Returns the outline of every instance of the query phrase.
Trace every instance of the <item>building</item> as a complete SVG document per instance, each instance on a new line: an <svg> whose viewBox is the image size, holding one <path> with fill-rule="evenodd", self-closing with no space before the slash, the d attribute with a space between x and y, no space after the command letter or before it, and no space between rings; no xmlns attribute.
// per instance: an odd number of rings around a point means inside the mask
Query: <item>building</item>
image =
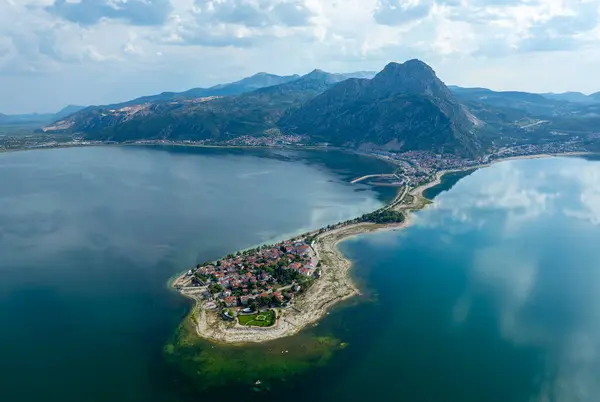
<svg viewBox="0 0 600 402"><path fill-rule="evenodd" d="M228 307L236 307L238 303L237 302L237 298L233 296L229 296L224 298L225 305Z"/></svg>

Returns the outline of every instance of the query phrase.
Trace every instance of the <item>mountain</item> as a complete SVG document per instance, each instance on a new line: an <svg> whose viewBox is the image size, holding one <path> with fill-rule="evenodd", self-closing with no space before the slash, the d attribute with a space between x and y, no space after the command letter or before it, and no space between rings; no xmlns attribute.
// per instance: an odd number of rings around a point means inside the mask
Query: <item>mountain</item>
<svg viewBox="0 0 600 402"><path fill-rule="evenodd" d="M158 101L120 107L90 107L52 125L45 127L44 131L82 133L91 139L122 141L159 138L221 141L244 135L258 135L267 130L277 127L277 122L286 111L294 109L307 100L312 98L336 83L344 79L344 75L327 73L318 69L297 79L232 96L208 96L186 99L174 99L167 101ZM266 75L258 75L262 80ZM243 85L249 85L247 80Z"/></svg>
<svg viewBox="0 0 600 402"><path fill-rule="evenodd" d="M108 105L106 107L115 109L152 102L156 102L176 100L181 100L213 96L230 96L252 91L260 88L284 83L298 79L299 75L281 76L262 72L232 83L216 85L208 88L194 88L181 92L164 92L160 94L140 97L129 101Z"/></svg>
<svg viewBox="0 0 600 402"><path fill-rule="evenodd" d="M339 75L342 75L345 79L352 78L357 78L372 79L376 74L377 76L377 72L371 71L357 71L359 72L346 73L342 73Z"/></svg>
<svg viewBox="0 0 600 402"><path fill-rule="evenodd" d="M250 92L261 88L274 86L297 80L301 77L297 74L286 76L282 76L261 72L232 83L216 85L208 88L194 88L181 92L164 92L160 94L140 97L129 101L107 105L106 107L117 109L129 106L138 105L146 103L166 101L175 101L198 98L213 96L230 96ZM355 77L366 78L370 78L377 73L367 71L360 71L356 72L337 74L330 74L340 81L344 79Z"/></svg>
<svg viewBox="0 0 600 402"><path fill-rule="evenodd" d="M419 60L411 60L403 64L391 63L371 79L354 77L373 76L368 72L344 74L332 74L318 69L292 80L231 96L208 96L176 98L117 107L89 107L55 123L44 130L53 132L82 133L86 138L98 140L129 141L145 139L196 140L224 141L246 135L264 135L272 130L281 130L287 133L305 135L316 141L357 148L363 147L410 150L431 150L471 155L479 152L480 146L474 133L480 122L460 103L429 66ZM253 83L258 86L267 82L278 82L280 78L262 73L233 84L246 88ZM212 90L231 90L233 83Z"/></svg>
<svg viewBox="0 0 600 402"><path fill-rule="evenodd" d="M474 110L482 105L491 106L500 112L505 112L512 114L516 112L539 117L550 117L554 116L578 114L580 108L584 105L563 100L551 99L543 95L516 91L495 91L483 88L464 88L452 86L450 88L458 99Z"/></svg>
<svg viewBox="0 0 600 402"><path fill-rule="evenodd" d="M580 92L566 92L562 93L542 93L541 95L549 99L560 101L563 101L575 103L581 103L586 104L595 102L600 101L600 98L597 100Z"/></svg>
<svg viewBox="0 0 600 402"><path fill-rule="evenodd" d="M55 114L53 116L54 119L62 119L68 116L86 108L86 106L74 105L68 105Z"/></svg>
<svg viewBox="0 0 600 402"><path fill-rule="evenodd" d="M483 101L487 103L492 103L504 106L508 103L521 102L551 104L553 100L547 99L543 95L517 91L495 91L485 88L466 88L455 86L449 86L448 88L454 93L457 98L467 101Z"/></svg>
<svg viewBox="0 0 600 402"><path fill-rule="evenodd" d="M600 102L600 92L597 92L590 95L588 97L595 101L593 102Z"/></svg>
<svg viewBox="0 0 600 402"><path fill-rule="evenodd" d="M474 133L477 120L459 102L428 65L418 60L411 60L402 64L390 63L372 79L348 79L337 84L282 118L279 126L286 131L309 135L317 140L348 147L372 147L408 150L432 150L465 154L477 153L480 147Z"/></svg>
<svg viewBox="0 0 600 402"><path fill-rule="evenodd" d="M84 106L69 105L56 113L44 113L22 114L12 115L0 114L0 124L5 125L28 125L45 124L50 123L59 119L62 119L73 113L77 112L85 108Z"/></svg>

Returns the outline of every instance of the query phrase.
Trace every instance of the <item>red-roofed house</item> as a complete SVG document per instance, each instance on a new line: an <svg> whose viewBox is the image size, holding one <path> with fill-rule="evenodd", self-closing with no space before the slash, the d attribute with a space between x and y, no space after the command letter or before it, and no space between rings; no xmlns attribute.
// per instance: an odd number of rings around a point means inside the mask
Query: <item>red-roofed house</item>
<svg viewBox="0 0 600 402"><path fill-rule="evenodd" d="M224 301L227 307L233 307L237 306L237 298L233 296L229 296L224 298Z"/></svg>

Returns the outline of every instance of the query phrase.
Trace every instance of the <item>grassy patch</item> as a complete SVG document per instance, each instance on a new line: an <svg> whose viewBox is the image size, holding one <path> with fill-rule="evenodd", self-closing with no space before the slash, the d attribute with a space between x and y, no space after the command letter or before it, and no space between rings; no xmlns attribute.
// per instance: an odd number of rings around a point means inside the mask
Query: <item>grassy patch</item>
<svg viewBox="0 0 600 402"><path fill-rule="evenodd" d="M262 312L254 314L248 315L239 315L238 318L240 325L248 326L267 327L272 326L275 322L276 318L276 314L274 310L269 310L266 312Z"/></svg>

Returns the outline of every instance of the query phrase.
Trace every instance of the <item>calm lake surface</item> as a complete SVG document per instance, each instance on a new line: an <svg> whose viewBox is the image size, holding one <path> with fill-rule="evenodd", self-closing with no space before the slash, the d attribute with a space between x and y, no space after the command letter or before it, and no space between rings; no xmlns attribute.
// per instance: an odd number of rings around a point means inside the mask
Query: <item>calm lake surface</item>
<svg viewBox="0 0 600 402"><path fill-rule="evenodd" d="M159 148L117 147L45 150L0 154L0 381L0 401L179 401L178 387L164 371L162 349L189 308L189 302L167 288L167 279L191 266L255 244L270 241L349 218L376 208L394 196L392 188L376 192L368 187L347 184L352 178L376 171L389 171L391 166L378 160L350 155L321 152L247 151L188 148Z"/></svg>
<svg viewBox="0 0 600 402"><path fill-rule="evenodd" d="M596 402L600 391L600 163L572 158L509 161L446 181L431 194L436 203L414 215L414 225L405 230L365 235L343 242L340 248L354 261L354 274L365 294L333 310L319 325L291 338L245 349L200 345L212 375L222 379L224 387L199 390L208 379L206 372L193 379L166 365L162 350L189 308L188 302L164 287L168 278L191 265L239 249L344 219L373 209L394 196L393 189L347 184L352 177L391 170L384 162L348 155L318 152L244 151L177 148L90 148L0 154L0 401L161 401L186 402L207 400L244 401L361 401L371 398L405 401L496 402ZM282 349L290 353L279 363L286 375L257 390L235 371L251 365L262 354L271 361ZM345 346L302 365L296 364L313 339L334 339Z"/></svg>

